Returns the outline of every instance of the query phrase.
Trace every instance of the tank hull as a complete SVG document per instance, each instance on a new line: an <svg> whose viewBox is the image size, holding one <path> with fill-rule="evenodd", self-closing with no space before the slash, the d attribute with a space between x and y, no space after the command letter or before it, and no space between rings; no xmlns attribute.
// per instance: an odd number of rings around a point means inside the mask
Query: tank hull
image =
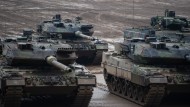
<svg viewBox="0 0 190 107"><path fill-rule="evenodd" d="M151 66L138 64L133 62L129 59L126 57L111 53L112 52L104 52L103 55L102 67L104 68L104 77L108 86L109 91L112 93L139 104L143 106L159 106L163 98L163 97L167 97L167 94L172 93L190 93L188 90L190 89L190 74L187 70L183 69L179 69L162 67ZM177 77L184 78L184 80L181 80Z"/></svg>
<svg viewBox="0 0 190 107"><path fill-rule="evenodd" d="M87 75L79 76L73 74L73 71L69 73L65 73L64 71L59 70L52 67L42 67L38 68L34 67L16 67L4 66L1 70L0 74L4 76L5 78L1 78L0 85L1 94L3 95L1 99L1 107L20 107L22 98L30 98L31 96L35 97L39 96L43 97L44 96L60 96L67 99L70 102L67 102L69 106L74 107L79 106L83 107L87 107L90 101L93 92L93 88L96 84L96 78L93 76L85 76ZM6 78L4 73L10 73L9 78ZM84 81L89 81L87 82Z"/></svg>

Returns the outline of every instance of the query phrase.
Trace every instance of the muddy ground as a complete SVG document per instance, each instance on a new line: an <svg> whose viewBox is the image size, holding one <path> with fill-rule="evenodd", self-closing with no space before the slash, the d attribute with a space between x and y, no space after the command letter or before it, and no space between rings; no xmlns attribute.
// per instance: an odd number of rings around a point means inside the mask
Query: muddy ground
<svg viewBox="0 0 190 107"><path fill-rule="evenodd" d="M133 4L133 0L0 0L0 35L9 35L21 33L23 28L27 28L36 29L37 24L44 20L51 19L52 16L56 14L61 14L63 18L74 18L77 16L81 16L85 22L89 22L95 26L95 36L107 38L114 37L122 36L122 30L128 27L143 26L149 25L149 21L150 17L157 15L163 15L166 8L172 10L176 10L178 15L188 17L190 17L190 11L189 13L190 5L189 7L190 1L188 0L134 0L134 6Z"/></svg>
<svg viewBox="0 0 190 107"><path fill-rule="evenodd" d="M134 5L132 0L0 0L0 36L9 36L21 34L24 28L36 29L37 24L44 20L50 20L54 14L61 14L63 18L74 18L80 16L85 20L83 21L94 25L95 29L95 33L94 35L101 38L105 38L113 40L115 38L121 38L123 33L121 32L126 28L140 26L145 26L149 25L149 21L152 16L159 15L163 15L165 9L176 10L176 14L185 17L190 18L190 0L134 0ZM90 106L93 107L138 107L140 106L128 101L127 101L109 93L108 91L101 88L95 88L93 97ZM174 102L178 102L178 100L174 100L169 103L163 104L162 103L163 107L173 106L178 107L186 104L181 103L176 105ZM100 66L94 66L89 68L94 71L92 72L97 72L101 71ZM98 83L104 84L102 75L101 74L97 76L98 80ZM44 105L46 107L48 107L52 105ZM53 104L52 107L56 107Z"/></svg>

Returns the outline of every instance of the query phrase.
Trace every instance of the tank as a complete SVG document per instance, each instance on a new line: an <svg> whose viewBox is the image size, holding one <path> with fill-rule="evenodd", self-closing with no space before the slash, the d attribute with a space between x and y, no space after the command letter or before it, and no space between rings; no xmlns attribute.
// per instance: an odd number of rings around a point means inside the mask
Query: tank
<svg viewBox="0 0 190 107"><path fill-rule="evenodd" d="M2 55L4 45L8 44L12 42L16 42L19 41L20 42L25 41L23 42L27 41L31 41L32 39L32 34L35 32L33 30L29 29L24 29L22 35L18 35L20 36L16 35L8 36L4 37L0 37L0 55Z"/></svg>
<svg viewBox="0 0 190 107"><path fill-rule="evenodd" d="M176 30L180 30L182 31L186 29L184 28L188 28L190 27L189 22L189 20L187 18L179 16L176 16L175 11L173 11L166 9L165 11L165 15L163 16L156 16L151 18L151 26L152 26L158 29L165 29Z"/></svg>
<svg viewBox="0 0 190 107"><path fill-rule="evenodd" d="M108 50L108 44L99 39L96 38L92 36L94 32L93 30L93 26L91 24L87 24L82 22L82 18L78 17L77 16L74 20L68 19L66 19L62 20L61 15L57 14L49 21L44 21L39 25L38 26L37 32L38 32L40 36L43 36L47 38L52 40L56 40L63 43L67 43L71 45L72 45L73 48L76 48L76 53L78 57L79 58L75 61L78 63L83 64L100 64L101 62L102 56L102 52Z"/></svg>
<svg viewBox="0 0 190 107"><path fill-rule="evenodd" d="M190 68L189 70L190 64L190 60L189 54L190 52L189 43L182 40L176 41L167 41L163 42L157 39L157 33L154 29L147 27L141 27L139 28L126 29L124 32L124 42L115 43L115 50L103 53L102 65L104 73L104 77L110 92L121 97L146 107L154 107L159 106L163 98L167 98L169 94L170 95L174 93L181 93L185 94L190 93ZM178 37L178 35L175 36Z"/></svg>
<svg viewBox="0 0 190 107"><path fill-rule="evenodd" d="M20 107L24 99L28 98L32 98L38 96L38 97L49 96L61 96L66 102L66 106L77 107L88 107L89 102L91 98L94 86L96 86L96 79L94 75L92 75L86 67L75 63L77 57L75 53L75 49L70 46L71 45L57 43L50 41L38 41L32 40L30 41L26 40L18 41L18 37L16 41L7 42L3 47L2 58L0 61L0 90L1 98L0 96L1 107Z"/></svg>

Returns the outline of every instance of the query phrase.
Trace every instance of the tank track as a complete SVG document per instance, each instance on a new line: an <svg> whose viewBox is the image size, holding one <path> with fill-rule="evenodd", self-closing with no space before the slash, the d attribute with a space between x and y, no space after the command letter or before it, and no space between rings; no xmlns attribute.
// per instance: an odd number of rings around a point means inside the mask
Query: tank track
<svg viewBox="0 0 190 107"><path fill-rule="evenodd" d="M104 51L97 51L95 57L92 62L92 65L97 65L101 63L102 57L102 52Z"/></svg>
<svg viewBox="0 0 190 107"><path fill-rule="evenodd" d="M90 86L83 86L79 87L79 88L77 92L73 102L72 103L71 107L88 107L89 104L93 93L92 94L93 88Z"/></svg>
<svg viewBox="0 0 190 107"><path fill-rule="evenodd" d="M20 107L21 103L21 99L23 94L22 91L23 93L23 88L21 87L7 87L7 90L6 88L5 93L2 99L1 100L1 107Z"/></svg>
<svg viewBox="0 0 190 107"><path fill-rule="evenodd" d="M112 75L113 80L112 78L113 81L110 81L106 80L106 82L108 86L109 91L114 94L131 101L136 103L142 106L147 107L158 107L160 105L161 101L165 94L165 85L163 84L152 84L148 86L147 87L138 85L125 80L120 78L116 78L113 76Z"/></svg>

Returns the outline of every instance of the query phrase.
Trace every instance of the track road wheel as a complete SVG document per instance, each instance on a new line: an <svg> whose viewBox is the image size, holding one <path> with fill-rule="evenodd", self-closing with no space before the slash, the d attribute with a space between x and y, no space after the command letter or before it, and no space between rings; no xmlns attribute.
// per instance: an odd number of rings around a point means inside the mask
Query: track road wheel
<svg viewBox="0 0 190 107"><path fill-rule="evenodd" d="M128 96L127 89L127 81L123 81L125 82L122 84L122 95L124 96Z"/></svg>
<svg viewBox="0 0 190 107"><path fill-rule="evenodd" d="M122 93L122 80L120 79L118 79L116 87L117 93L120 94Z"/></svg>
<svg viewBox="0 0 190 107"><path fill-rule="evenodd" d="M134 95L132 95L134 100L138 100L138 95L139 93L138 88L135 84L133 87L133 89L132 91L134 92L132 94Z"/></svg>
<svg viewBox="0 0 190 107"><path fill-rule="evenodd" d="M113 92L116 91L117 81L115 77L112 77L111 80L111 89Z"/></svg>
<svg viewBox="0 0 190 107"><path fill-rule="evenodd" d="M139 103L140 102L144 102L145 93L143 87L139 87L138 90L139 91L138 98Z"/></svg>
<svg viewBox="0 0 190 107"><path fill-rule="evenodd" d="M23 90L22 87L8 87L6 90L1 103L2 104L1 107L20 107L21 103L22 94Z"/></svg>
<svg viewBox="0 0 190 107"><path fill-rule="evenodd" d="M123 81L122 88L122 94L123 96L127 96L128 95L127 90L127 81Z"/></svg>
<svg viewBox="0 0 190 107"><path fill-rule="evenodd" d="M133 89L131 84L128 84L127 88L128 98L133 98L133 90L132 92Z"/></svg>

